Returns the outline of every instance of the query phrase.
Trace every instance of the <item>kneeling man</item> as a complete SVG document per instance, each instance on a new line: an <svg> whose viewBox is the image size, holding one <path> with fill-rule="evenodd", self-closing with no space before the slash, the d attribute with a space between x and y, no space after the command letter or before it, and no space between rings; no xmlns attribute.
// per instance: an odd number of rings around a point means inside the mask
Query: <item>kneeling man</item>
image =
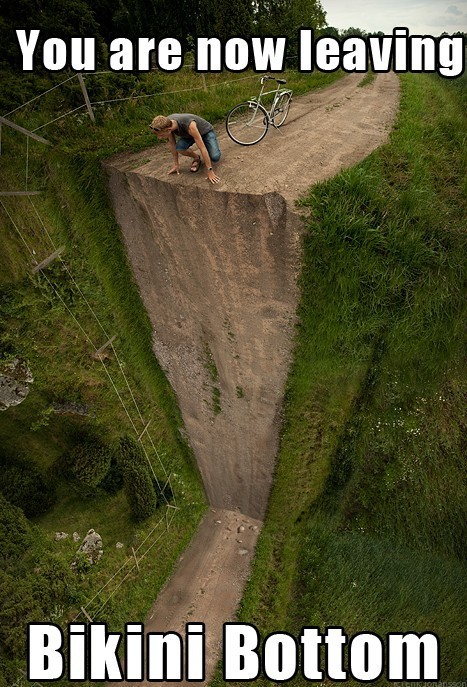
<svg viewBox="0 0 467 687"><path fill-rule="evenodd" d="M191 172L197 172L204 160L208 178L211 183L218 183L221 179L214 173L212 164L219 161L221 155L216 135L212 125L204 119L194 114L184 114L174 113L167 117L159 115L154 118L150 127L158 138L167 138L169 143L174 160L174 166L169 170L168 174L179 173L179 166L178 157L179 153L193 159L191 166ZM190 148L196 142L201 155Z"/></svg>

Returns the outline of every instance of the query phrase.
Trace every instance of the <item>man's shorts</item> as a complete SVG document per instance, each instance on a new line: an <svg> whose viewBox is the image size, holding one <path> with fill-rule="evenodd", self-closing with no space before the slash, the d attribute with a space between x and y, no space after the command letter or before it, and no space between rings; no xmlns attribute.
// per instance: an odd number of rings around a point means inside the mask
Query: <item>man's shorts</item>
<svg viewBox="0 0 467 687"><path fill-rule="evenodd" d="M206 147L212 162L218 162L221 156L221 154L215 132L212 130L201 136ZM181 151L186 150L195 143L194 137L189 137L179 137L176 143L176 150Z"/></svg>

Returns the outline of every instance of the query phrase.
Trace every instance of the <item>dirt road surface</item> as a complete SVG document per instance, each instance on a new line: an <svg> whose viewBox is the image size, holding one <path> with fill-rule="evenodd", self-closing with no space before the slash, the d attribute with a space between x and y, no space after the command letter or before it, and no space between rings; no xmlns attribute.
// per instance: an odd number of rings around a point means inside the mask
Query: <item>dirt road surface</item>
<svg viewBox="0 0 467 687"><path fill-rule="evenodd" d="M145 623L145 631L164 632L175 627L185 641L185 623L205 623L205 657L217 657L221 648L222 626L225 621L233 618L232 610L238 606L248 574L261 522L244 516L238 512L211 509L181 559L177 574L173 576L159 596ZM209 658L206 662L210 675L215 664ZM180 685L180 682L165 682L168 686Z"/></svg>
<svg viewBox="0 0 467 687"><path fill-rule="evenodd" d="M277 452L284 387L293 346L302 225L293 202L311 186L360 161L386 140L398 109L399 83L395 74L381 74L369 85L359 88L363 75L351 75L322 90L294 100L287 123L279 131L272 129L259 144L246 148L233 143L220 126L218 134L223 159L215 168L222 182L213 187L202 170L190 175L188 159L181 159L181 175L166 175L173 162L167 145L153 147L142 153L116 156L107 162L111 199L137 283L154 329L154 350L177 395L187 435L196 457L210 504L221 512L217 526L210 511L167 587L162 591L146 623L146 630L163 629L183 633L185 621L206 622L209 645L206 654L207 680L212 676L219 654L221 624L234 617L258 530L251 530L246 554L240 555L235 525L241 517L258 526L264 517ZM224 520L229 522L223 538L220 534ZM199 590L210 588L211 596Z"/></svg>

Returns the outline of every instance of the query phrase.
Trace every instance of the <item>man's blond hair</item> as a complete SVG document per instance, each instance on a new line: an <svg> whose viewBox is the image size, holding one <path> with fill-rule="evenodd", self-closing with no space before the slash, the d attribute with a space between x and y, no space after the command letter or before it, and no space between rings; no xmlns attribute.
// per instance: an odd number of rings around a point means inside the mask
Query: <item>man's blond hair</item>
<svg viewBox="0 0 467 687"><path fill-rule="evenodd" d="M171 127L172 123L170 119L168 117L161 115L157 115L152 121L150 127L154 129L160 130L164 130L170 127Z"/></svg>

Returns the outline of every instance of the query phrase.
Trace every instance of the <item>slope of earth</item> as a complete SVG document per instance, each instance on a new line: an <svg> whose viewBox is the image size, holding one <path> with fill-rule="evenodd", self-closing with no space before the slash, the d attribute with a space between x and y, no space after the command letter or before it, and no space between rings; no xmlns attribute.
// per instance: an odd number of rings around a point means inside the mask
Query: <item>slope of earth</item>
<svg viewBox="0 0 467 687"><path fill-rule="evenodd" d="M110 194L137 283L154 328L154 350L177 395L187 432L212 506L258 521L264 518L278 443L283 391L292 349L300 258L300 220L293 203L310 186L359 161L385 141L398 108L399 82L394 74L377 75L372 84L360 89L361 76L351 75L321 91L296 99L283 129L270 131L260 144L247 148L236 145L220 130L221 163L215 167L222 183L211 186L202 171L190 175L188 161L182 159L180 176L166 175L173 162L167 146L157 146L138 154L116 156L107 162ZM152 624L160 628L165 624L156 611L170 604L171 588L183 579L186 612L197 598L197 615L191 620L204 623L208 611L199 600L199 580L188 574L186 557L159 598ZM218 588L217 620L209 620L214 628L233 617L239 593L226 605ZM200 537L197 553L190 549L190 556L210 557L218 544L217 537ZM228 537L223 541L225 561L238 554L236 537ZM219 654L214 649L206 655L207 679L211 676ZM183 632L182 612L175 627L169 623L165 629ZM218 566L213 567L211 575L220 575Z"/></svg>

